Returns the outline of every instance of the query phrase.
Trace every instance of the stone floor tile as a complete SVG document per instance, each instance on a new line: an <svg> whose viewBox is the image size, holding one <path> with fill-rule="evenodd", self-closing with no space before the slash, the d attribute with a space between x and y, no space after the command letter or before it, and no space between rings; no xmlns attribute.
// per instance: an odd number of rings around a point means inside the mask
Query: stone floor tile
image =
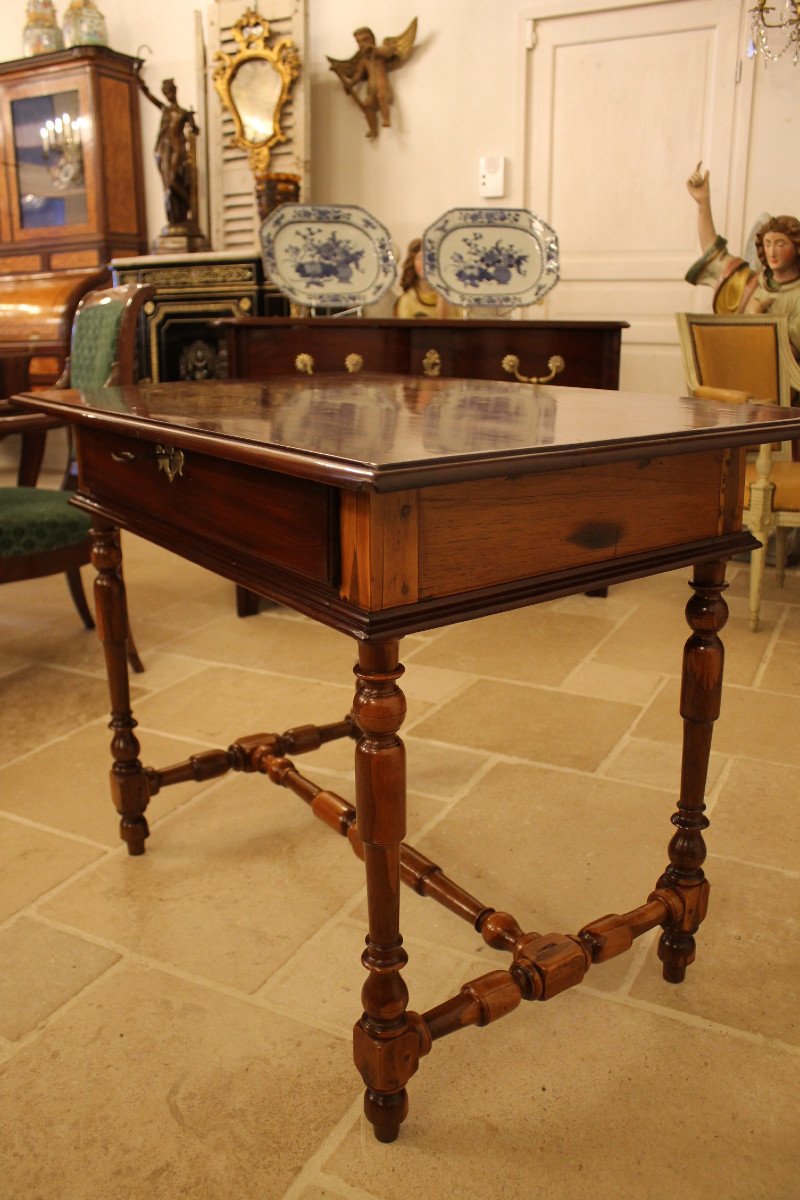
<svg viewBox="0 0 800 1200"><path fill-rule="evenodd" d="M111 736L104 721L88 725L0 769L0 809L30 821L114 848L119 846L118 819L110 795L109 773L112 761L110 752ZM206 748L203 744L180 741L149 732L143 739L147 752L143 763L161 768L181 761ZM186 800L213 785L212 781L175 784L162 790L153 802L148 816L152 824Z"/></svg>
<svg viewBox="0 0 800 1200"><path fill-rule="evenodd" d="M708 915L697 935L697 960L688 969L684 983L678 986L665 983L657 972L643 967L631 990L632 997L792 1044L800 1046L800 1015L797 1002L797 982L800 977L800 944L796 935L800 908L800 880L769 869L719 859L710 853L703 868L711 882L711 897Z"/></svg>
<svg viewBox="0 0 800 1200"><path fill-rule="evenodd" d="M318 1020L339 1028L344 1036L349 1036L362 1011L361 990L367 974L360 960L364 948L365 926L353 921L346 920L339 922L302 946L294 957L261 990L259 997L289 1009L312 1022ZM407 938L403 942L410 958L402 973L416 1010L423 1011L454 995L468 973L461 958L439 948L432 949Z"/></svg>
<svg viewBox="0 0 800 1200"><path fill-rule="evenodd" d="M771 692L800 695L800 665L797 642L784 639L778 641L773 653L759 679L758 683L759 689Z"/></svg>
<svg viewBox="0 0 800 1200"><path fill-rule="evenodd" d="M0 921L22 909L104 853L100 848L67 839L50 832L0 816Z"/></svg>
<svg viewBox="0 0 800 1200"><path fill-rule="evenodd" d="M156 695L142 697L135 706L134 713L143 729L152 729L163 733L198 739L210 745L229 745L236 737L261 732L279 732L293 725L339 721L350 711L354 689L345 682L342 686L299 680L289 681L278 675L221 666L205 668L187 683L165 688Z"/></svg>
<svg viewBox="0 0 800 1200"><path fill-rule="evenodd" d="M0 764L8 762L70 731L76 727L99 718L107 718L109 704L107 684L102 676L93 677L46 666L30 664L20 670L0 678ZM142 692L133 685L131 694L137 698Z"/></svg>
<svg viewBox="0 0 800 1200"><path fill-rule="evenodd" d="M644 670L677 677L681 673L683 648L690 632L684 616L684 607L692 592L686 587L677 593L672 603L663 599L639 606L599 648L595 656L597 661L620 667ZM745 615L729 617L721 635L726 649L726 683L748 686L753 682L771 635L764 629L752 634Z"/></svg>
<svg viewBox="0 0 800 1200"><path fill-rule="evenodd" d="M15 1040L30 1032L119 960L119 954L36 921L22 918L0 931L0 958L4 964L0 976L0 1034L9 1039Z"/></svg>
<svg viewBox="0 0 800 1200"><path fill-rule="evenodd" d="M279 1200L305 1162L353 1103L359 1084L348 1042L270 1012L156 971L140 967L118 970L88 989L81 1004L70 1007L32 1044L21 1049L0 1074L0 1108L7 1116L0 1126L0 1157L5 1195L32 1200L52 1200L56 1195L74 1200L196 1200L226 1197L238 1200Z"/></svg>
<svg viewBox="0 0 800 1200"><path fill-rule="evenodd" d="M638 705L643 705L650 700L663 677L654 672L618 668L605 663L590 660L582 663L565 678L561 686L563 691Z"/></svg>
<svg viewBox="0 0 800 1200"><path fill-rule="evenodd" d="M322 1165L323 1172L386 1200L407 1200L411 1179L417 1195L479 1200L503 1194L504 1200L528 1200L533 1191L554 1200L665 1200L670 1196L699 1200L715 1194L729 1200L779 1200L792 1194L800 1165L800 1145L796 1137L796 1061L770 1047L742 1040L710 1028L696 1028L574 991L545 1004L525 1005L489 1029L461 1031L436 1043L409 1084L410 1112L397 1141L388 1147L376 1142L363 1117Z"/></svg>
<svg viewBox="0 0 800 1200"><path fill-rule="evenodd" d="M712 825L706 840L715 853L758 865L796 872L800 863L800 823L797 818L800 789L800 767L741 759L734 761L711 814Z"/></svg>
<svg viewBox="0 0 800 1200"><path fill-rule="evenodd" d="M622 779L668 790L677 797L680 783L681 746L638 737L633 735L602 769L603 777ZM707 781L707 793L713 789L728 761L726 756L712 752L710 760Z"/></svg>
<svg viewBox="0 0 800 1200"><path fill-rule="evenodd" d="M457 671L556 686L578 665L613 628L613 623L599 614L559 612L552 605L544 604L446 628L432 643L414 653L414 663ZM513 646L513 652L498 653L498 647Z"/></svg>
<svg viewBox="0 0 800 1200"><path fill-rule="evenodd" d="M295 950L298 944L312 935L363 886L363 866L343 842L340 846L332 832L310 816L301 800L261 777L232 776L154 829L143 857L131 858L122 851L42 907L42 916L206 979L248 993L255 991Z"/></svg>
<svg viewBox="0 0 800 1200"><path fill-rule="evenodd" d="M800 738L786 735L788 730L800 728L800 698L733 686L723 686L721 713L713 732L713 748L718 753L800 766ZM662 690L644 714L636 729L636 736L657 741L676 742L682 738L682 723L678 717L679 689L677 679Z"/></svg>
<svg viewBox="0 0 800 1200"><path fill-rule="evenodd" d="M595 770L640 714L640 709L633 705L490 680L485 680L469 686L460 696L414 726L414 736L586 770ZM581 731L573 736L571 730Z"/></svg>
<svg viewBox="0 0 800 1200"><path fill-rule="evenodd" d="M633 785L522 764L498 764L425 835L408 840L484 906L512 913L525 932L577 933L583 925L610 912L624 912L644 902L667 863L667 845L673 831L670 821L675 802L667 792L647 791ZM487 947L471 926L428 898L424 899L404 888L401 899L401 930L406 937L474 956L483 963L482 971L507 968L509 956ZM618 989L629 967L625 957L592 969L591 985L603 991ZM366 907L361 901L350 914L366 922ZM476 969L461 982L482 972Z"/></svg>

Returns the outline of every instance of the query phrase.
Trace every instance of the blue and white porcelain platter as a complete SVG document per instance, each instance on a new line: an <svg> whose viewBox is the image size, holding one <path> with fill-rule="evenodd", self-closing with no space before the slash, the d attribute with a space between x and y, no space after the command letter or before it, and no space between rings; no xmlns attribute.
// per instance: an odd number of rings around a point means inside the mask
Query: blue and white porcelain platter
<svg viewBox="0 0 800 1200"><path fill-rule="evenodd" d="M396 281L397 265L387 229L365 210L357 206L313 206L287 202L279 206L261 225L262 258L267 276L291 301L306 306L357 307L374 303Z"/></svg>
<svg viewBox="0 0 800 1200"><path fill-rule="evenodd" d="M505 208L459 209L448 210L426 229L423 238L423 258L425 275L430 285L450 302L459 306L513 307L534 303L545 295L559 280L559 260L557 236L550 226L527 209Z"/></svg>

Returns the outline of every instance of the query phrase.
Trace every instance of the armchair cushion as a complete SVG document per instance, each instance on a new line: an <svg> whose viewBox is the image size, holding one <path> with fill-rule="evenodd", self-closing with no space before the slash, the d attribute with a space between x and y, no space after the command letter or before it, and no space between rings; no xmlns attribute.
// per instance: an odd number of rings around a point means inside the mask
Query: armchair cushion
<svg viewBox="0 0 800 1200"><path fill-rule="evenodd" d="M90 528L90 517L69 504L68 492L28 487L0 487L0 557L7 558L20 557L79 544L85 540Z"/></svg>
<svg viewBox="0 0 800 1200"><path fill-rule="evenodd" d="M773 462L768 481L775 486L770 508L776 512L800 512L800 464L791 462ZM754 463L747 463L746 471L745 507L750 508L750 487L757 479L756 467Z"/></svg>
<svg viewBox="0 0 800 1200"><path fill-rule="evenodd" d="M751 402L753 398L749 392L736 389L716 387L705 385L699 385L692 390L695 397L703 399L709 399L729 404L743 404Z"/></svg>

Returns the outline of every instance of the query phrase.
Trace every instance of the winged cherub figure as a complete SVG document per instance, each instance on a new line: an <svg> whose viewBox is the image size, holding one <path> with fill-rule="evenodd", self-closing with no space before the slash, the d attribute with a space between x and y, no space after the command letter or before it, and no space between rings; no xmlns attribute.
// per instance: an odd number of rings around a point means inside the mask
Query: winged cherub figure
<svg viewBox="0 0 800 1200"><path fill-rule="evenodd" d="M393 96L387 73L401 66L408 58L413 48L417 29L417 18L414 18L404 32L398 36L385 38L380 46L376 44L375 34L367 26L356 29L353 35L358 46L356 53L348 60L337 60L327 56L331 69L341 81L346 93L352 97L365 115L368 125L367 137L374 138L379 135L378 114L384 127L390 126L390 108ZM364 85L358 93L359 85Z"/></svg>

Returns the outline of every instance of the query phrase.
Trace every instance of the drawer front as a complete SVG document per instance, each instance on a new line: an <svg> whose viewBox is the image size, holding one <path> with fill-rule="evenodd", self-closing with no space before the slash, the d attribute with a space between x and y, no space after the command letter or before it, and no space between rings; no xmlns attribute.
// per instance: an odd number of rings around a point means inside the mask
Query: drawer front
<svg viewBox="0 0 800 1200"><path fill-rule="evenodd" d="M122 525L156 538L162 544L203 562L211 550L215 559L226 562L234 579L241 557L273 570L286 571L335 588L338 582L338 506L334 488L187 450L181 474L170 480L155 458L156 443L81 427L78 432L79 491ZM118 462L111 455L132 455L128 461Z"/></svg>
<svg viewBox="0 0 800 1200"><path fill-rule="evenodd" d="M518 357L520 373L527 377L545 377L549 372L548 362L551 357L560 356L566 363L554 382L560 385L617 389L619 378L620 335L618 330L588 328L579 330L561 327L555 321L546 328L526 329L521 323L517 329L485 323L477 334L470 329L471 322L466 321L463 328L421 329L409 321L409 374L422 375L425 355L432 350L439 355L442 378L456 377L508 381L513 378L502 367L503 360L510 355Z"/></svg>
<svg viewBox="0 0 800 1200"><path fill-rule="evenodd" d="M419 593L422 598L451 594L462 590L466 579L474 589L550 572L567 570L708 539L741 526L741 484L738 476L729 480L729 457L721 451L627 462L492 481L484 481L423 489L419 499Z"/></svg>

